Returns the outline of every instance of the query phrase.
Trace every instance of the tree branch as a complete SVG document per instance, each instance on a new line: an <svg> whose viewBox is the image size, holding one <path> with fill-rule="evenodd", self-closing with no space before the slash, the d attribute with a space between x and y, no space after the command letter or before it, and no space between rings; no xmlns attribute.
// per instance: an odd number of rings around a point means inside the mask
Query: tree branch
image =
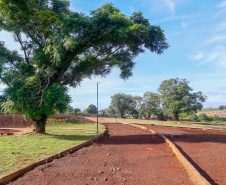
<svg viewBox="0 0 226 185"><path fill-rule="evenodd" d="M23 50L26 62L29 63L29 59L28 59L27 55L23 42L21 38L21 36L19 36L17 32L14 32L14 33L17 38L17 39L19 42Z"/></svg>
<svg viewBox="0 0 226 185"><path fill-rule="evenodd" d="M1 81L7 85L8 87L9 85L9 83L3 79L3 78L0 74L0 77Z"/></svg>
<svg viewBox="0 0 226 185"><path fill-rule="evenodd" d="M72 78L76 78L82 76L84 73L89 71L93 69L98 66L102 65L104 62L112 60L114 57L108 58L109 56L117 52L117 51L125 46L125 44L119 47L113 52L109 53L101 62L95 64L86 70L82 72L77 75L72 75L64 79L60 80L60 82L64 82L61 84L66 85L66 82ZM96 56L95 58L97 58Z"/></svg>

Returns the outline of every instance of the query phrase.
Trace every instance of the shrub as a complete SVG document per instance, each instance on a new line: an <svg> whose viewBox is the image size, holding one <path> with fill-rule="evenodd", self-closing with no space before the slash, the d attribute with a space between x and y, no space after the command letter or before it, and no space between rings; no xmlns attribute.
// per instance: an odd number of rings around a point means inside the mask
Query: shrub
<svg viewBox="0 0 226 185"><path fill-rule="evenodd" d="M203 113L198 116L198 120L201 122L208 122L209 121L209 117L204 113Z"/></svg>

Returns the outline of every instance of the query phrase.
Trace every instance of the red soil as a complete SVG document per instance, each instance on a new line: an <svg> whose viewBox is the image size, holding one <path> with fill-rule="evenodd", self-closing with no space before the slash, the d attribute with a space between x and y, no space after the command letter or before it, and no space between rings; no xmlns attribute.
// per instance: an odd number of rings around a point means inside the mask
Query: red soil
<svg viewBox="0 0 226 185"><path fill-rule="evenodd" d="M13 116L8 114L0 113L0 128L22 128L30 126L34 123L33 122L32 120L25 121L22 115L15 115L14 119Z"/></svg>
<svg viewBox="0 0 226 185"><path fill-rule="evenodd" d="M126 125L111 123L105 123L109 130L109 134L90 147L86 147L76 152L62 158L53 161L47 166L45 165L37 167L33 170L27 173L22 177L11 183L12 184L30 184L52 184L56 185L73 184L124 184L133 185L141 184L145 185L156 184L185 184L187 185L195 183L190 178L188 174L169 148L160 137L133 127Z"/></svg>
<svg viewBox="0 0 226 185"><path fill-rule="evenodd" d="M222 185L226 184L226 178L225 174L226 170L226 160L225 156L226 152L226 131L209 130L197 129L193 129L173 127L160 126L146 125L142 125L144 126L162 134L163 134L177 145L178 148L186 157L196 168L211 184L222 184ZM171 138L170 134L179 133L185 134L183 138Z"/></svg>
<svg viewBox="0 0 226 185"><path fill-rule="evenodd" d="M9 114L0 113L0 128L24 128L32 125L33 123L33 121L31 120L25 121L22 114L16 115L15 115L14 119L13 116ZM76 116L70 115L55 115L49 118L58 119L63 119L70 118L74 117L80 119L90 122L94 122L96 121L91 121L83 117Z"/></svg>
<svg viewBox="0 0 226 185"><path fill-rule="evenodd" d="M19 130L11 129L0 129L0 134L10 133L11 132L15 132L13 133L19 132Z"/></svg>
<svg viewBox="0 0 226 185"><path fill-rule="evenodd" d="M177 160L169 147L159 137L130 126L118 124L109 124L105 121L99 120L100 124L102 121L109 129L110 133L97 143L89 147L84 148L75 153L54 161L50 165L43 169L37 168L17 180L14 184L104 184L189 184L193 184L185 171L181 165ZM226 161L225 157L226 145L226 131L207 130L160 126L148 125L143 125L149 128L165 135L174 142L179 149L204 177L212 184L226 184L226 178L225 174L226 168ZM0 127L23 127L30 124L24 121L21 114L14 119L7 114L5 119L0 113ZM186 136L182 138L170 138L171 133L182 133ZM96 118L82 117L76 117L88 121L95 122ZM57 115L52 118L64 119L71 116Z"/></svg>

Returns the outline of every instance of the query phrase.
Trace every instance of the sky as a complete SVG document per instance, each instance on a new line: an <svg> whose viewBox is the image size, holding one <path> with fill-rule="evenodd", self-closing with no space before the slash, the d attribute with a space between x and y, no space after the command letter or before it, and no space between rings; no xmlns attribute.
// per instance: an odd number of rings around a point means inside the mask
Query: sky
<svg viewBox="0 0 226 185"><path fill-rule="evenodd" d="M111 96L117 93L122 93L141 96L146 92L156 92L162 81L173 78L187 79L195 92L200 91L209 97L203 105L206 107L218 107L221 105L226 105L226 0L132 0L114 0L110 1L94 0L71 0L71 10L78 12L82 12L89 16L91 10L95 10L105 3L111 2L125 14L131 16L133 12L141 11L144 17L149 20L152 25L158 25L163 29L168 42L170 46L163 54L159 55L146 51L133 60L136 64L133 70L133 76L125 81L119 77L120 73L119 69L114 69L111 74L104 78L96 77L98 78L87 79L82 82L80 87L69 89L69 94L72 99L71 107L78 108L83 110L91 104L97 105L97 82L101 82L98 89L99 101L99 109L108 108L111 101ZM0 41L5 41L6 46L11 50L20 48L14 41L9 33L4 32L0 32ZM0 84L0 92L4 89L4 85Z"/></svg>

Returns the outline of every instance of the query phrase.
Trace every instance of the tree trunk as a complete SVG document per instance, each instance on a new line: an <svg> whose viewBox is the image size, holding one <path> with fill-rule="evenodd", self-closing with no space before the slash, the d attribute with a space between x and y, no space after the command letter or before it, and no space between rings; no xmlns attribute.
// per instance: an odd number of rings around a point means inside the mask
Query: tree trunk
<svg viewBox="0 0 226 185"><path fill-rule="evenodd" d="M33 120L35 124L35 129L36 133L43 133L44 135L45 131L45 127L47 119L47 116L44 114L43 114L41 119L39 120Z"/></svg>
<svg viewBox="0 0 226 185"><path fill-rule="evenodd" d="M163 113L161 113L161 119L163 119Z"/></svg>
<svg viewBox="0 0 226 185"><path fill-rule="evenodd" d="M179 121L179 113L178 112L174 112L174 116L176 121Z"/></svg>

